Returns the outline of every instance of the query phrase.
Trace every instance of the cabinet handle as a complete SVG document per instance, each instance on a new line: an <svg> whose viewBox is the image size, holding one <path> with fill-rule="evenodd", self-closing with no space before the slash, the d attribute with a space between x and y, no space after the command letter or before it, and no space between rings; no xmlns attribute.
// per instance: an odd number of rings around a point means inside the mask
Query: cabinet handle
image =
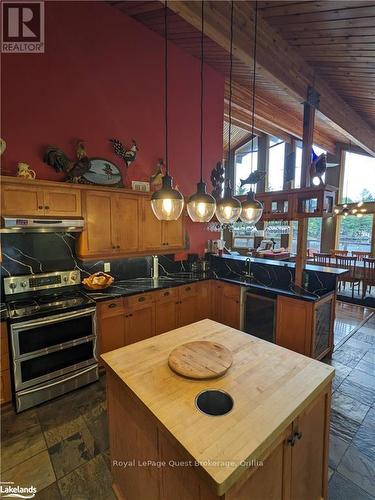
<svg viewBox="0 0 375 500"><path fill-rule="evenodd" d="M295 443L295 436L294 435L290 436L287 440L287 444L291 446L292 447L294 447Z"/></svg>
<svg viewBox="0 0 375 500"><path fill-rule="evenodd" d="M139 298L138 297L138 302L142 302L146 300L147 299L143 296Z"/></svg>
<svg viewBox="0 0 375 500"><path fill-rule="evenodd" d="M39 204L38 209L43 209L43 207L44 206L40 205Z"/></svg>
<svg viewBox="0 0 375 500"><path fill-rule="evenodd" d="M113 246L112 245L112 249L115 249L117 247Z"/></svg>
<svg viewBox="0 0 375 500"><path fill-rule="evenodd" d="M133 313L132 313L128 315L128 317L132 317L133 315Z"/></svg>
<svg viewBox="0 0 375 500"><path fill-rule="evenodd" d="M165 296L169 296L170 294L171 293L167 291L166 293L165 291L163 295Z"/></svg>
<svg viewBox="0 0 375 500"><path fill-rule="evenodd" d="M120 249L120 245L116 245L118 246L115 248Z"/></svg>
<svg viewBox="0 0 375 500"><path fill-rule="evenodd" d="M295 439L296 437L299 441L302 437L302 432L296 432L294 433Z"/></svg>
<svg viewBox="0 0 375 500"><path fill-rule="evenodd" d="M117 304L116 303L112 303L108 305L108 308L113 308L117 307Z"/></svg>
<svg viewBox="0 0 375 500"><path fill-rule="evenodd" d="M191 289L191 287L187 287L186 286L185 291L190 291Z"/></svg>
<svg viewBox="0 0 375 500"><path fill-rule="evenodd" d="M51 208L47 205L45 207L45 209L49 210L47 209Z"/></svg>

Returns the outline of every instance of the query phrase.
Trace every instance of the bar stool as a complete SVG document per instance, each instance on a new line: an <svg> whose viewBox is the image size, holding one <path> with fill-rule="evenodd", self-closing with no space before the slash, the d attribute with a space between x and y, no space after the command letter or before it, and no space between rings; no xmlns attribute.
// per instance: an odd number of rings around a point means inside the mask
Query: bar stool
<svg viewBox="0 0 375 500"><path fill-rule="evenodd" d="M358 261L363 261L365 257L366 258L371 258L372 256L370 252L360 251L353 251L351 252L352 256L358 257L357 258Z"/></svg>
<svg viewBox="0 0 375 500"><path fill-rule="evenodd" d="M313 258L314 260L314 264L325 265L330 265L331 261L331 254L329 253L314 253Z"/></svg>
<svg viewBox="0 0 375 500"><path fill-rule="evenodd" d="M331 251L332 257L341 256L347 256L348 254L348 250L346 250L332 249Z"/></svg>

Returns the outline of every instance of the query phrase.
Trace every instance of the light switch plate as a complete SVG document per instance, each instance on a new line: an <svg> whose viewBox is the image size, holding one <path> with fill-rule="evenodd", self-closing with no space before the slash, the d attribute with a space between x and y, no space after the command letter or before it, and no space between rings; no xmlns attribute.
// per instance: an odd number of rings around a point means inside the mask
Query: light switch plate
<svg viewBox="0 0 375 500"><path fill-rule="evenodd" d="M109 262L105 262L104 265L104 272L110 272L111 270L111 264Z"/></svg>

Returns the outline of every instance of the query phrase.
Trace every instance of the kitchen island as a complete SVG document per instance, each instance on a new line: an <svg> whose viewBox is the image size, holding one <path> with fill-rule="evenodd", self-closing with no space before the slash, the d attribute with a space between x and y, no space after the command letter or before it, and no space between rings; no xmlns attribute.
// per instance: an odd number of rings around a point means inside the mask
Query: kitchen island
<svg viewBox="0 0 375 500"><path fill-rule="evenodd" d="M114 490L118 498L127 500L150 499L175 499L208 500L217 498L269 500L286 498L313 500L327 497L328 447L331 383L335 371L332 367L216 322L206 319L102 355L107 371L107 389L112 473ZM195 340L210 340L226 346L233 353L233 364L224 376L210 380L191 380L175 374L168 366L168 354L178 345ZM233 409L223 416L207 415L198 410L195 403L197 395L208 388L227 392L233 400Z"/></svg>

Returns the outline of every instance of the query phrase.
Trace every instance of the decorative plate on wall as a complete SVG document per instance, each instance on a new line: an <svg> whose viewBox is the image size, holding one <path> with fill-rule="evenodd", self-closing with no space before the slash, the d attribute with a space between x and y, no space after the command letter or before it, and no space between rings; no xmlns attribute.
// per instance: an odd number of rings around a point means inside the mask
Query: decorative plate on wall
<svg viewBox="0 0 375 500"><path fill-rule="evenodd" d="M121 186L123 185L121 172L119 168L114 164L110 161L103 158L90 158L90 167L82 176L87 182L99 185L110 186Z"/></svg>

